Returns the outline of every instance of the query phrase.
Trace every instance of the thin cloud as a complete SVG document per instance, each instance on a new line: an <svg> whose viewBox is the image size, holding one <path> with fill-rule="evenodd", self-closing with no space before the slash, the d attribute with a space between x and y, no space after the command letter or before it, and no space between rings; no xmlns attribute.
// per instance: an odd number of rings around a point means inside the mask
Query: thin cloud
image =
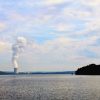
<svg viewBox="0 0 100 100"><path fill-rule="evenodd" d="M57 69L57 66L62 66L58 68L61 69L68 69L72 68L74 69L75 68L71 66L77 66L78 62L82 67L82 65L90 63L93 61L96 63L99 63L100 55L99 50L100 52L100 45L99 41L100 33L100 1L98 0L79 0L75 1L71 0L23 0L19 1L15 1L9 2L0 1L0 14L1 12L0 21L0 52L6 52L6 50L10 50L10 46L14 38L19 36L23 36L28 38L28 41L31 41L31 44L30 44L25 52L28 52L23 55L23 62L25 61L26 64L23 63L23 66L30 65L30 69L35 69L31 66L37 66L41 69L45 66L50 66L46 69ZM24 60L27 58L27 61ZM5 37L4 41L3 37ZM42 66L42 68L39 67ZM10 36L9 38L7 37ZM93 53L94 55L91 54ZM68 66L70 67L65 67Z"/></svg>

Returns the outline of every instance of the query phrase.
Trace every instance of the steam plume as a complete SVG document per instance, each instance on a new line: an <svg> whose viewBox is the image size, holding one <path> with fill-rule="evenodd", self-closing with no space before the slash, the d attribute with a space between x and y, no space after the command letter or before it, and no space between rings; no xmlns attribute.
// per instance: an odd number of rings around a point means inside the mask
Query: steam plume
<svg viewBox="0 0 100 100"><path fill-rule="evenodd" d="M18 37L16 40L15 44L12 45L12 49L13 53L12 58L12 63L14 67L14 69L18 69L19 68L18 61L20 53L23 51L25 46L27 42L25 38L23 37Z"/></svg>

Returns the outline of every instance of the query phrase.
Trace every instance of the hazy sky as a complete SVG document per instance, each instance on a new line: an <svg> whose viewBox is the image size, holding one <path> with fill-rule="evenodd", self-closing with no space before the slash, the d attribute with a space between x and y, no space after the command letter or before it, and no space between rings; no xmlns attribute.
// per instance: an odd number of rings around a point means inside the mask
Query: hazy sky
<svg viewBox="0 0 100 100"><path fill-rule="evenodd" d="M22 71L53 71L72 70L77 69L77 68L87 64L94 63L99 64L100 62L100 0L0 0L0 70L13 70L13 67L11 61L12 55L12 51L11 47L14 42L15 42L16 38L21 36L26 38L28 42L24 52L21 52L19 59L19 66L20 66L19 70Z"/></svg>

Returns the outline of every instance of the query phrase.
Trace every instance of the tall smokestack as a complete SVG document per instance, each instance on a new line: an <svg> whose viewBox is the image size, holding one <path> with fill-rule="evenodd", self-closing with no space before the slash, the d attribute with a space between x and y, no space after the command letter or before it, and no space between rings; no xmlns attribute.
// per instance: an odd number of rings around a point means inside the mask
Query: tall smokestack
<svg viewBox="0 0 100 100"><path fill-rule="evenodd" d="M12 64L14 68L14 73L17 74L18 73L18 69L19 67L18 62L19 56L21 51L23 51L25 46L27 42L25 38L23 37L18 37L15 43L15 44L12 45L12 49L13 53L12 58Z"/></svg>

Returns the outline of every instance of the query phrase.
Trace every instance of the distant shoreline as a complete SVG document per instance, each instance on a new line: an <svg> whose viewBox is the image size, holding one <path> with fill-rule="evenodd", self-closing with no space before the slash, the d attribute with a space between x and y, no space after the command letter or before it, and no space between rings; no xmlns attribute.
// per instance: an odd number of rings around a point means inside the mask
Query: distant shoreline
<svg viewBox="0 0 100 100"><path fill-rule="evenodd" d="M19 72L17 73L4 71L0 71L0 75L28 75L41 74L69 74L74 75L75 73L75 71L69 71L57 72Z"/></svg>

